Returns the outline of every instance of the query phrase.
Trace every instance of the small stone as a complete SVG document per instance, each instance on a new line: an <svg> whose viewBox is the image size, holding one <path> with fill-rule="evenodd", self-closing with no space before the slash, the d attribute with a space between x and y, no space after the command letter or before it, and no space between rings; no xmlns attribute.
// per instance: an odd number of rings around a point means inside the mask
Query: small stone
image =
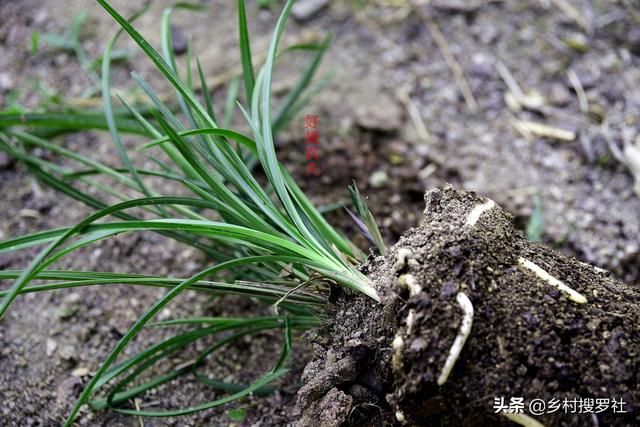
<svg viewBox="0 0 640 427"><path fill-rule="evenodd" d="M61 358L64 360L70 361L74 359L75 357L75 351L73 346L69 345L65 345L65 346L61 348L59 353Z"/></svg>
<svg viewBox="0 0 640 427"><path fill-rule="evenodd" d="M3 151L0 151L0 170L4 170L10 168L14 162L13 158Z"/></svg>
<svg viewBox="0 0 640 427"><path fill-rule="evenodd" d="M0 73L0 92L7 92L12 89L14 85L14 81L8 73Z"/></svg>
<svg viewBox="0 0 640 427"><path fill-rule="evenodd" d="M65 296L64 301L71 304L79 302L81 300L81 296L80 294L76 292L72 292Z"/></svg>
<svg viewBox="0 0 640 427"><path fill-rule="evenodd" d="M44 8L36 12L33 18L33 22L34 26L38 26L46 23L46 22L49 18L49 16L48 11Z"/></svg>
<svg viewBox="0 0 640 427"><path fill-rule="evenodd" d="M433 0L433 7L445 11L455 13L472 13L478 10L483 6L483 2L475 0Z"/></svg>
<svg viewBox="0 0 640 427"><path fill-rule="evenodd" d="M384 186L388 180L389 178L387 172L384 170L379 170L375 172L370 176L369 180L369 184L374 188L380 188Z"/></svg>
<svg viewBox="0 0 640 427"><path fill-rule="evenodd" d="M409 349L413 352L418 352L423 350L427 347L427 343L425 339L421 337L414 339L411 344Z"/></svg>
<svg viewBox="0 0 640 427"><path fill-rule="evenodd" d="M471 58L471 62L469 66L469 74L473 76L484 78L488 78L493 76L495 72L494 65L489 55L482 53L475 53Z"/></svg>
<svg viewBox="0 0 640 427"><path fill-rule="evenodd" d="M291 13L295 19L299 21L303 21L308 19L312 17L323 8L329 4L329 0L302 0L295 3L291 11Z"/></svg>
<svg viewBox="0 0 640 427"><path fill-rule="evenodd" d="M336 353L333 349L329 349L326 353L325 360L325 369L328 368L333 365L338 361L338 358Z"/></svg>
<svg viewBox="0 0 640 427"><path fill-rule="evenodd" d="M418 176L421 180L425 181L426 180L437 171L438 167L435 163L429 163L429 164L419 171Z"/></svg>
<svg viewBox="0 0 640 427"><path fill-rule="evenodd" d="M52 356L55 351L57 347L57 343L54 339L50 338L49 337L46 341L46 354L48 357Z"/></svg>
<svg viewBox="0 0 640 427"><path fill-rule="evenodd" d="M568 104L571 100L571 95L565 85L560 83L556 83L552 85L550 92L550 99L553 104L557 106L564 106Z"/></svg>
<svg viewBox="0 0 640 427"><path fill-rule="evenodd" d="M81 367L74 369L71 374L72 376L80 378L81 377L87 376L89 372L89 369L84 367Z"/></svg>
<svg viewBox="0 0 640 427"><path fill-rule="evenodd" d="M60 319L67 319L73 316L78 312L80 307L79 304L73 303L70 304L61 306L58 310L57 314Z"/></svg>
<svg viewBox="0 0 640 427"><path fill-rule="evenodd" d="M172 25L171 28L171 36L172 46L173 52L177 55L183 54L187 51L188 47L188 41L186 36L182 29L176 26Z"/></svg>
<svg viewBox="0 0 640 427"><path fill-rule="evenodd" d="M355 107L355 122L359 127L369 130L385 132L391 132L397 130L402 126L403 116L403 111L394 99L384 94L379 94L375 96L368 94L364 94L361 98L357 99L357 103Z"/></svg>
<svg viewBox="0 0 640 427"><path fill-rule="evenodd" d="M562 40L569 47L575 50L580 53L584 53L588 52L589 48L588 41L585 35L581 33L577 33Z"/></svg>

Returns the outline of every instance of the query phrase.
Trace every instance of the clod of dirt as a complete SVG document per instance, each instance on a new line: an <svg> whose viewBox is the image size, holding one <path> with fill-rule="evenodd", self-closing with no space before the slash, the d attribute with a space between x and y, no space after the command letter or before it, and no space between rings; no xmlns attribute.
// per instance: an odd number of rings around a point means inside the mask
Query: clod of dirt
<svg viewBox="0 0 640 427"><path fill-rule="evenodd" d="M593 409L581 413L564 408L532 418L545 425L640 425L638 368L640 363L640 292L610 277L608 273L525 239L513 226L513 218L493 202L471 193L448 187L427 192L423 224L405 234L386 257L379 257L363 268L381 293L383 304L376 304L361 296L346 296L339 302L335 319L321 334L325 339L302 377L306 384L299 392L297 406L301 426L327 426L319 407L330 413L330 425L344 418L343 425L514 425L503 413L496 413L495 399L523 398L525 415L532 417L528 406L533 400L614 399L625 404L620 406L596 413Z"/></svg>

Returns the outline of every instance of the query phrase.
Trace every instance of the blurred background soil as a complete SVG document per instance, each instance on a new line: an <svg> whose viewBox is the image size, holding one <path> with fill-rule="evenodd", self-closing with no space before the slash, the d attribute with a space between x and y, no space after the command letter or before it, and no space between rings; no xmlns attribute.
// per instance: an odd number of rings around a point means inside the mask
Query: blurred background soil
<svg viewBox="0 0 640 427"><path fill-rule="evenodd" d="M279 156L314 201L323 206L347 201L346 186L356 179L390 244L419 221L425 190L448 183L489 196L515 216L523 229L533 214L544 219L539 238L566 253L609 270L626 282L640 285L640 196L634 192L633 172L611 152L610 145L638 144L640 109L640 2L599 0L435 1L420 14L406 0L346 1L301 1L322 6L307 16L301 10L288 23L283 45L322 39L329 31L335 34L319 75L333 73L333 78L278 139ZM114 286L20 297L0 326L0 425L57 425L72 406L90 374L140 313L161 295L162 291ZM89 0L0 1L0 107L28 110L99 107L100 101L73 53L40 41L38 50L33 49L34 34L65 34L79 11L89 13L81 34L82 47L91 61L99 56L117 26L97 4ZM0 153L0 238L4 239L51 227L69 226L90 212L85 206L61 196L31 177L23 167ZM192 249L151 233L119 237L95 246L57 267L170 275L184 278L206 263L206 259ZM218 106L224 104L226 85L239 68L235 1L202 1L211 8L202 13L174 12L175 38L192 39L194 52L201 58L207 77L220 83L212 92ZM289 420L299 371L305 362L305 352L297 352L290 377L275 394L178 419L144 419L144 425L284 425ZM264 334L220 355L214 375L246 383L270 367L263 354L280 345L279 333ZM247 300L216 301L188 293L160 314L164 319L182 315L246 315L261 312ZM140 407L177 407L213 399L216 393L185 377L138 401ZM133 88L129 73L136 69L161 93L172 94L150 63L128 39L118 45L133 55L113 65L114 86ZM258 58L265 51L282 2L272 0L266 8L251 0L246 1L254 52ZM57 138L56 142L114 166L120 165L114 146L106 133L88 132ZM319 115L321 176L305 177L304 114ZM292 86L306 65L304 54L296 54L278 64L274 85L277 94ZM156 1L137 24L143 34L159 47L160 17L169 1ZM80 423L86 425L139 425L141 420L83 410ZM330 220L361 245L365 244L342 209L329 213ZM1 269L24 267L35 251L0 256ZM128 355L158 340L158 332L146 333L127 350ZM131 14L138 5L120 0L112 2L123 15ZM142 141L125 137L125 143L132 149ZM235 121L239 129L246 129L239 114Z"/></svg>

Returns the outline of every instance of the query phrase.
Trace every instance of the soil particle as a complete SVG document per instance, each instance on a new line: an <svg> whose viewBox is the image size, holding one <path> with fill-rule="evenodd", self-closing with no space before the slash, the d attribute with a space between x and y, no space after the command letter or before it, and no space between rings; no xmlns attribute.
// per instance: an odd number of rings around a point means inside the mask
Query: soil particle
<svg viewBox="0 0 640 427"><path fill-rule="evenodd" d="M333 327L324 331L331 341L324 347L345 358L354 335L359 337L361 357L354 368L358 375L336 380L339 365L329 365L307 374L308 385L320 382L325 390L336 388L346 393L363 388L374 397L375 405L391 423L411 425L511 425L508 419L493 410L494 398L524 397L525 407L534 399L608 398L625 401L625 413L614 413L611 409L597 414L553 412L535 418L545 425L587 425L595 415L600 425L637 425L640 420L637 406L640 401L640 388L637 381L640 349L640 292L583 263L563 255L543 245L526 240L513 226L513 216L473 193L447 187L426 193L426 208L421 226L409 231L387 255L374 260L363 269L374 281L384 301L379 306L359 296L347 296L340 300ZM459 354L452 358L465 312L461 309L460 294L467 296L473 307L473 321L471 331ZM305 415L316 399L305 385L299 392L297 409ZM374 414L351 413L345 425L355 425ZM454 364L449 376L443 375L443 368L451 357ZM377 387L364 380L365 374L375 376ZM540 269L525 268L521 260L527 260ZM587 302L574 298L569 290L583 296ZM474 222L479 206L487 206ZM364 399L367 393L357 393L354 398Z"/></svg>

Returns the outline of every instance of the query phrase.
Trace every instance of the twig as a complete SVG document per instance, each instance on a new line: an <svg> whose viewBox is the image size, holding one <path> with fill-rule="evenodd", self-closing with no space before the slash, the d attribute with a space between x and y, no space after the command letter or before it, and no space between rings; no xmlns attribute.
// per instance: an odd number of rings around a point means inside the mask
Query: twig
<svg viewBox="0 0 640 427"><path fill-rule="evenodd" d="M291 295L301 289L311 284L315 279L316 278L309 278L311 279L305 281L301 283L295 287L287 291L284 296L283 296L274 303L273 306L274 313L279 316L278 307L282 302L283 302Z"/></svg>
<svg viewBox="0 0 640 427"><path fill-rule="evenodd" d="M583 87L578 76L574 70L569 70L567 73L570 82L574 88L578 97L581 112L585 114L589 112L589 105L587 97Z"/></svg>
<svg viewBox="0 0 640 427"><path fill-rule="evenodd" d="M433 142L433 139L424 122L421 116L417 105L410 96L407 89L402 89L397 91L397 97L404 105L408 112L410 118L417 132L419 137L425 144L429 144Z"/></svg>
<svg viewBox="0 0 640 427"><path fill-rule="evenodd" d="M629 142L625 142L622 151L614 142L609 130L609 123L605 120L599 128L600 133L604 138L607 143L609 150L615 159L624 165L632 174L634 181L634 190L640 198L640 149Z"/></svg>
<svg viewBox="0 0 640 427"><path fill-rule="evenodd" d="M589 25L585 17L581 14L579 10L566 0L551 0L561 11L574 21L587 32L590 30Z"/></svg>
<svg viewBox="0 0 640 427"><path fill-rule="evenodd" d="M140 411L140 408L138 399L134 398L134 404L136 408L137 411ZM139 423L140 427L144 427L144 423L142 415L137 418L139 419Z"/></svg>
<svg viewBox="0 0 640 427"><path fill-rule="evenodd" d="M478 106L476 100L464 75L464 71L453 55L445 38L434 20L432 20L422 7L415 6L415 9L425 25L431 36L443 55L448 66L453 75L469 109L473 112L478 111Z"/></svg>
<svg viewBox="0 0 640 427"><path fill-rule="evenodd" d="M542 137L566 141L572 141L576 139L576 133L573 131L551 126L541 123L525 120L517 120L517 129L520 130L520 126L532 134Z"/></svg>
<svg viewBox="0 0 640 427"><path fill-rule="evenodd" d="M522 104L521 100L522 101L524 97L524 93L519 85L516 81L512 74L502 61L498 60L495 65L495 67L498 72L503 80L518 102Z"/></svg>

